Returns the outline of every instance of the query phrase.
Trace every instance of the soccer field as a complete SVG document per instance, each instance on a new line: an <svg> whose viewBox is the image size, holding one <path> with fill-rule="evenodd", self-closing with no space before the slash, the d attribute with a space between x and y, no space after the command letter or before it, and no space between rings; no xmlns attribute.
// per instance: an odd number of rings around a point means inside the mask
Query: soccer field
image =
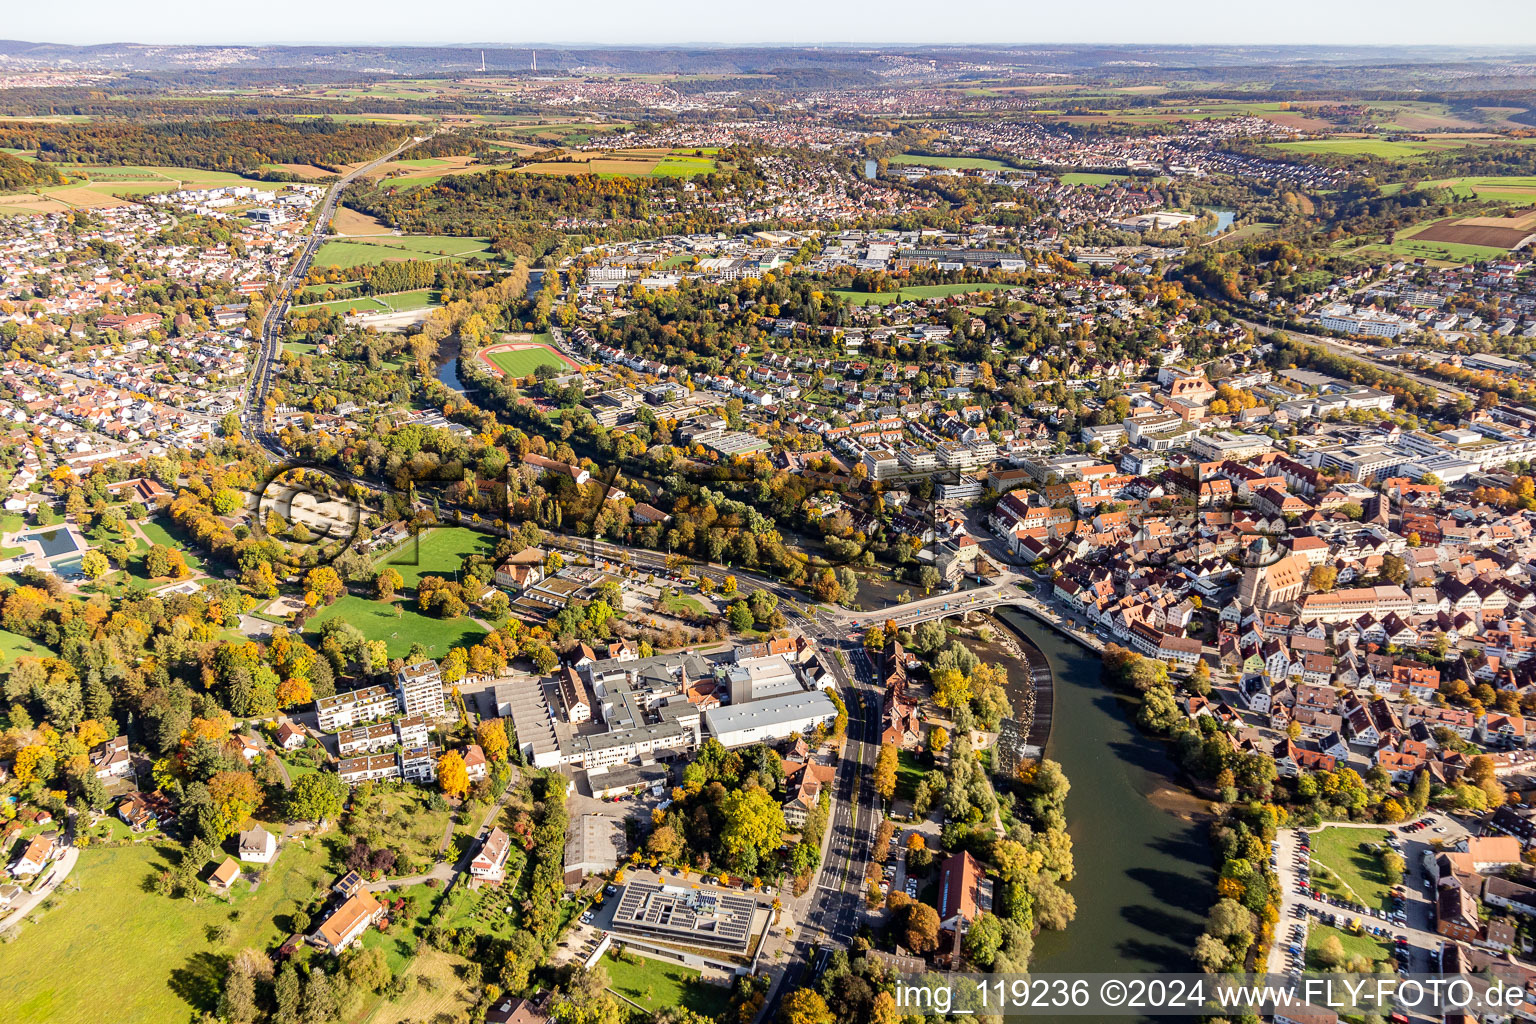
<svg viewBox="0 0 1536 1024"><path fill-rule="evenodd" d="M378 568L390 567L400 573L406 587L413 589L424 575L435 575L451 579L467 554L478 553L489 556L495 548L496 539L493 535L462 527L439 527L425 532L417 538L411 538L384 555L376 563Z"/></svg>

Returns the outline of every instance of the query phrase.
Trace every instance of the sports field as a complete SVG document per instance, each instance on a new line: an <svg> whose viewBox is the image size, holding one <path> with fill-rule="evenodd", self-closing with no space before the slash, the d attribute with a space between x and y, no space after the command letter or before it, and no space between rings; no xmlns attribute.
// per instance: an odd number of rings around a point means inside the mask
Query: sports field
<svg viewBox="0 0 1536 1024"><path fill-rule="evenodd" d="M354 313L402 312L426 308L439 303L440 293L434 289L421 289L412 291L340 299L328 302L311 303L293 307L292 312L298 313L315 312L324 309L345 314Z"/></svg>
<svg viewBox="0 0 1536 1024"><path fill-rule="evenodd" d="M886 304L901 301L911 301L978 292L994 291L1010 286L999 284L975 283L923 285L906 287L897 292L882 292L876 293L845 290L834 290L834 294L855 305Z"/></svg>
<svg viewBox="0 0 1536 1024"><path fill-rule="evenodd" d="M411 538L384 555L376 562L377 568L392 567L401 575L407 588L415 588L423 575L436 575L451 579L466 555L476 553L489 556L494 550L496 538L490 534L462 527L440 527L426 531L416 538Z"/></svg>
<svg viewBox="0 0 1536 1024"><path fill-rule="evenodd" d="M487 347L478 353L478 358L504 375L512 377L525 377L534 373L542 364L562 371L580 369L578 364L542 341L549 338L547 334L531 336L526 341L513 341Z"/></svg>
<svg viewBox="0 0 1536 1024"><path fill-rule="evenodd" d="M448 236L390 236L364 240L359 239L326 241L315 255L314 267L336 266L345 269L368 264L378 264L393 260L415 260L464 259L474 256L491 259L494 255L488 240L483 238Z"/></svg>

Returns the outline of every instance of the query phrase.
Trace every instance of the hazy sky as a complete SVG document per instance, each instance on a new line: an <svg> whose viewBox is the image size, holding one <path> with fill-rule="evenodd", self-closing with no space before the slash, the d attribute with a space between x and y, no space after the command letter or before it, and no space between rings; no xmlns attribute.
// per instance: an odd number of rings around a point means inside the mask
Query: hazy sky
<svg viewBox="0 0 1536 1024"><path fill-rule="evenodd" d="M138 42L153 43L586 43L646 45L674 43L768 44L775 43L1096 43L1444 44L1510 47L1536 45L1536 4L1529 0L1482 0L1461 12L1441 0L1085 0L773 0L757 2L710 0L577 0L565 3L473 0L427 3L414 0L265 0L257 4L179 0L77 0L56 6L35 2L10 4L2 32L7 38L64 43Z"/></svg>

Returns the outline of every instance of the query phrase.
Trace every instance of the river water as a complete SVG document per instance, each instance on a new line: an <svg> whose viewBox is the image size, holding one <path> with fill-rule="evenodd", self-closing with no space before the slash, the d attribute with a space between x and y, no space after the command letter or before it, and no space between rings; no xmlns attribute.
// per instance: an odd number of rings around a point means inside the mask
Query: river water
<svg viewBox="0 0 1536 1024"><path fill-rule="evenodd" d="M1075 879L1068 887L1078 904L1075 920L1064 932L1041 931L1036 940L1033 969L1042 972L1193 971L1189 953L1214 896L1207 821L1198 817L1204 805L1178 786L1176 768L1159 741L1139 731L1126 703L1100 681L1100 658L1021 612L1004 607L995 613L1004 624L1027 637L1046 655L1054 677L1054 721L1046 755L1060 763L1071 784L1066 810L1074 847ZM1009 667L1010 698L1017 707L1026 676L1016 662ZM986 661L998 660L997 651L977 650Z"/></svg>
<svg viewBox="0 0 1536 1024"><path fill-rule="evenodd" d="M455 391L466 394L466 388L458 374L459 352L459 340L456 334L444 339L440 344L438 356L439 364L436 375L438 380ZM536 296L543 286L545 270L535 268L530 270L527 294L529 298Z"/></svg>

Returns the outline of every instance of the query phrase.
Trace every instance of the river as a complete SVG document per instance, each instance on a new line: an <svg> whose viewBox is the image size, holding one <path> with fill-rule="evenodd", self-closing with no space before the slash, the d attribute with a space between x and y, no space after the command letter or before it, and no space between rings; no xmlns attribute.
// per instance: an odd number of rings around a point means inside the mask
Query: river
<svg viewBox="0 0 1536 1024"><path fill-rule="evenodd" d="M1068 887L1078 904L1075 920L1064 932L1041 931L1036 940L1033 968L1042 972L1193 971L1189 951L1200 932L1214 895L1206 819L1194 817L1204 806L1179 786L1176 769L1161 742L1139 731L1126 703L1100 681L1100 658L1023 613L1006 607L995 613L1002 622L1034 643L1045 655L1054 677L1054 720L1046 755L1060 763L1071 784L1066 811L1074 845L1075 879ZM1007 663L1011 701L1019 705L1016 689L1026 683L1017 663ZM997 651L977 650L987 661L997 660Z"/></svg>
<svg viewBox="0 0 1536 1024"><path fill-rule="evenodd" d="M455 391L466 394L466 388L458 373L458 364L460 356L460 343L456 333L440 342L438 356L439 364L436 375L438 380ZM536 268L530 270L527 294L530 299L536 296L543 286L545 270Z"/></svg>

